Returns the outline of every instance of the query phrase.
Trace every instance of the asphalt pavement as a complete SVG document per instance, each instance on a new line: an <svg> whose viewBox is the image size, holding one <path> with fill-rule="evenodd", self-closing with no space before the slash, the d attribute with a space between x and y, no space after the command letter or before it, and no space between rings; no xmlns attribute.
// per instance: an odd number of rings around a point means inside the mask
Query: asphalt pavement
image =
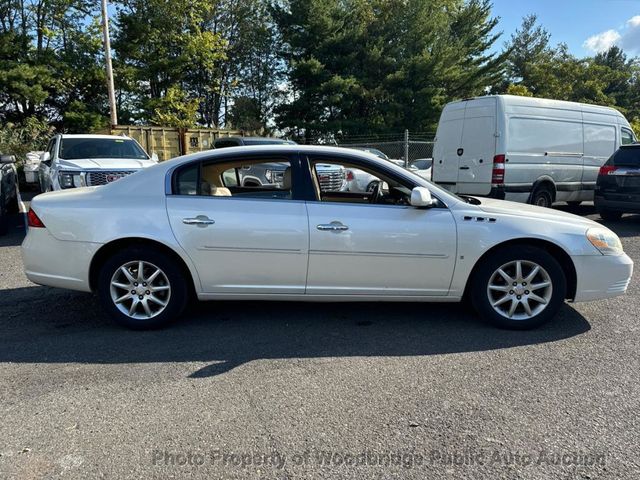
<svg viewBox="0 0 640 480"><path fill-rule="evenodd" d="M466 306L441 304L316 304L269 302L211 302L191 305L184 319L164 330L137 333L116 327L102 312L94 296L33 285L23 275L19 247L24 234L21 216L15 216L9 236L0 237L0 478L201 478L310 479L321 478L432 479L640 479L639 435L640 387L640 275L636 274L625 297L584 304L566 304L553 322L537 330L520 332L498 330L480 322ZM618 233L635 264L640 263L640 216L628 216L606 225ZM599 220L591 205L567 210Z"/></svg>

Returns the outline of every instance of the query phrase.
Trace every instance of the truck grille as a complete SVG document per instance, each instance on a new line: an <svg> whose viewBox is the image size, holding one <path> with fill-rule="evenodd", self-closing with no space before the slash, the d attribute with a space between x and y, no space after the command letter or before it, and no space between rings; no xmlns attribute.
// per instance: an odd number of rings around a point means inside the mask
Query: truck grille
<svg viewBox="0 0 640 480"><path fill-rule="evenodd" d="M88 186L95 186L107 184L124 177L134 173L134 171L98 171L94 172L88 172L86 176L86 182Z"/></svg>
<svg viewBox="0 0 640 480"><path fill-rule="evenodd" d="M344 172L341 170L337 171L324 171L318 172L318 177L320 188L322 192L331 191L338 191L342 189L344 180Z"/></svg>

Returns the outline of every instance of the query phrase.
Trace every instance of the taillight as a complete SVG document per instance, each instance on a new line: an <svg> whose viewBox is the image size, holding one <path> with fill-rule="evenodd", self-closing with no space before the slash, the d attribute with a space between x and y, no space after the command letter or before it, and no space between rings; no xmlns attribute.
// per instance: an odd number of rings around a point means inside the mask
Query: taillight
<svg viewBox="0 0 640 480"><path fill-rule="evenodd" d="M505 159L505 155L496 155L493 160L492 179L492 184L504 184Z"/></svg>
<svg viewBox="0 0 640 480"><path fill-rule="evenodd" d="M44 224L32 209L30 208L27 214L28 226L32 228L45 228Z"/></svg>
<svg viewBox="0 0 640 480"><path fill-rule="evenodd" d="M612 165L604 165L600 167L599 171L599 175L609 175L613 173L613 172L618 168Z"/></svg>
<svg viewBox="0 0 640 480"><path fill-rule="evenodd" d="M347 170L346 175L346 180L349 181L353 181L354 179L354 175L352 171L351 170Z"/></svg>

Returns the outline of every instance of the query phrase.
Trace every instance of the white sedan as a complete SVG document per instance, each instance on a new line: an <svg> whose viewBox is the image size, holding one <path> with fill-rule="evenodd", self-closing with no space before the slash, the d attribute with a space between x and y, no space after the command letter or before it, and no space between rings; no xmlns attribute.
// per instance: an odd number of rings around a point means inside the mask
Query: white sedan
<svg viewBox="0 0 640 480"><path fill-rule="evenodd" d="M566 299L577 302L608 298L625 293L634 267L614 232L590 220L550 209L483 198L457 197L397 165L351 149L292 145L229 148L198 153L164 162L105 186L72 189L35 196L28 214L29 230L22 247L26 276L37 284L97 293L105 309L122 325L138 329L157 327L179 317L189 299L261 300L458 302L468 297L481 317L502 327L528 329L553 318ZM322 191L316 169L319 164L362 169L381 179L373 192ZM264 187L243 186L239 181L242 170L260 163L285 162L284 182Z"/></svg>

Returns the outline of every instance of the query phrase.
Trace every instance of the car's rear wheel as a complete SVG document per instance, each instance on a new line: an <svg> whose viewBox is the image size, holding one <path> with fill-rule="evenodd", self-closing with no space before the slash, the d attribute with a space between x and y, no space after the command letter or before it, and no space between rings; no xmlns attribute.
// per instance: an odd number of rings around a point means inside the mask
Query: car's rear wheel
<svg viewBox="0 0 640 480"><path fill-rule="evenodd" d="M618 211L606 210L600 210L599 213L602 219L606 220L607 221L616 221L620 219L622 217L623 213Z"/></svg>
<svg viewBox="0 0 640 480"><path fill-rule="evenodd" d="M527 329L534 328L550 320L557 312L564 302L566 291L566 279L562 268L554 257L546 251L536 247L524 246L513 246L492 254L481 262L472 279L471 299L476 310L481 317L502 328L519 329Z"/></svg>
<svg viewBox="0 0 640 480"><path fill-rule="evenodd" d="M182 271L174 261L157 251L133 247L115 254L106 261L100 270L98 282L98 294L105 309L116 322L128 328L139 330L157 328L163 326L177 318L183 312L188 296L188 288Z"/></svg>
<svg viewBox="0 0 640 480"><path fill-rule="evenodd" d="M537 206L549 208L553 205L553 194L550 188L544 185L542 185L537 187L534 191L531 196L530 203Z"/></svg>

